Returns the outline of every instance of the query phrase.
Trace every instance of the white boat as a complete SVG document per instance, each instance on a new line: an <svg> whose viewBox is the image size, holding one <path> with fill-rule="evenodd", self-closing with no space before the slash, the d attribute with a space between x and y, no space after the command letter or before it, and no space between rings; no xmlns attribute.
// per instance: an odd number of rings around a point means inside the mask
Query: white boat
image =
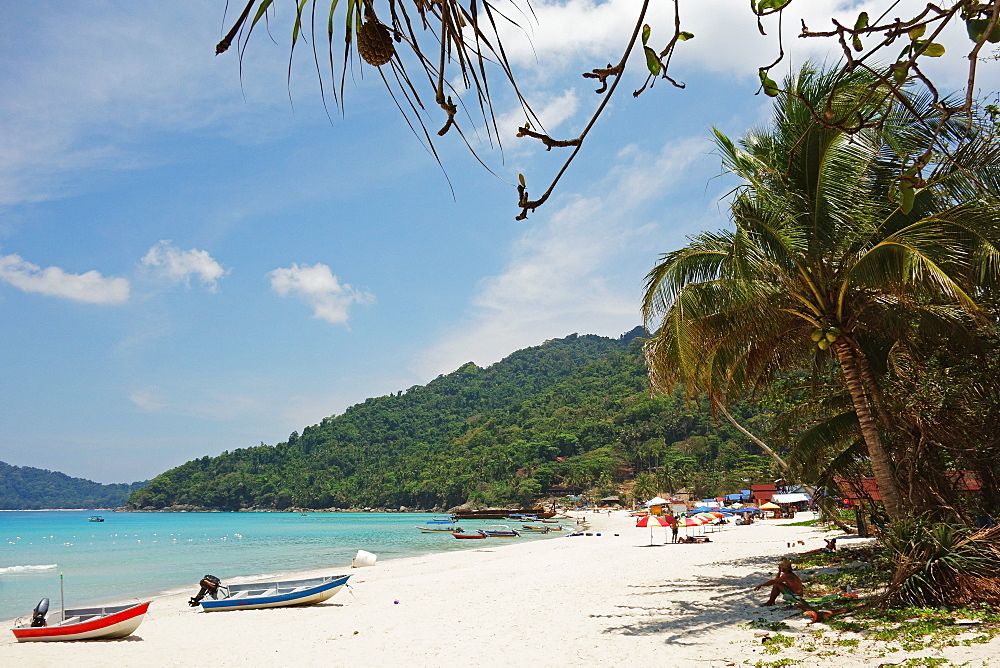
<svg viewBox="0 0 1000 668"><path fill-rule="evenodd" d="M520 535L519 532L506 525L490 525L482 531L489 537L516 537Z"/></svg>
<svg viewBox="0 0 1000 668"><path fill-rule="evenodd" d="M446 532L450 533L461 532L462 528L455 523L452 519L435 518L417 526L420 531L429 533L438 532Z"/></svg>

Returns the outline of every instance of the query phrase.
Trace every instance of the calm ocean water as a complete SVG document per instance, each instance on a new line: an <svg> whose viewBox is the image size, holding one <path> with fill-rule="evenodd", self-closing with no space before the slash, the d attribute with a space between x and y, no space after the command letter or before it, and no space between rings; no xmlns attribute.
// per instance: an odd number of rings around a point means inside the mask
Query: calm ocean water
<svg viewBox="0 0 1000 668"><path fill-rule="evenodd" d="M432 518L429 514L385 513L223 513L103 513L104 523L88 522L91 511L0 511L0 621L29 614L40 599L47 596L55 609L59 604L59 574L63 572L66 607L73 607L138 598L164 592L197 592L197 581L208 572L223 579L322 568L335 572L349 572L351 561L359 548L376 554L380 560L483 546L479 541L456 541L448 535L419 533L414 527ZM488 523L474 520L459 524L473 530ZM544 539L544 535L523 535L518 541Z"/></svg>

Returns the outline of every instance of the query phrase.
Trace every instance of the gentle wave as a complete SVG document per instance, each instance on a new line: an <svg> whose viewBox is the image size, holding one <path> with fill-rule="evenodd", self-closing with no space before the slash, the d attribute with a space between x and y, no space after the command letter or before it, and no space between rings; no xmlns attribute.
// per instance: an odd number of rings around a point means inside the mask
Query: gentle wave
<svg viewBox="0 0 1000 668"><path fill-rule="evenodd" d="M0 567L0 575L7 574L34 571L50 570L58 567L58 564L50 564L46 565L22 565L6 567Z"/></svg>

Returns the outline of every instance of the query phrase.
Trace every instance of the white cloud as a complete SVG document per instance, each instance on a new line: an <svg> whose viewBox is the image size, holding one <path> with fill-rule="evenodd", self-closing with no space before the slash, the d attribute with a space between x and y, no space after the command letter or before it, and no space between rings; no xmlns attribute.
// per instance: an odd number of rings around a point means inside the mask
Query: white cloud
<svg viewBox="0 0 1000 668"><path fill-rule="evenodd" d="M554 94L542 93L532 96L531 105L546 132L551 133L565 121L574 116L579 108L579 101L576 89L565 89L561 94ZM527 119L524 110L520 106L498 117L496 123L503 140L515 135L519 127L523 125ZM521 140L521 143L526 143L534 140ZM533 125L533 129L540 131L541 129Z"/></svg>
<svg viewBox="0 0 1000 668"><path fill-rule="evenodd" d="M502 32L506 54L515 66L535 69L535 76L545 78L569 70L579 73L619 61L639 15L640 4L629 0L536 0L531 3L531 13L516 26L504 25ZM779 22L776 14L761 20L767 35L759 34L755 18L746 4L730 0L696 0L680 3L681 28L694 34L696 38L678 45L670 72L682 82L696 70L752 79L756 77L758 67L770 64L779 56ZM805 59L838 59L841 53L839 44L831 38L799 39L803 21L813 31L831 30L833 17L850 26L864 9L874 18L880 16L888 3L879 1L810 0L791 4L782 17L782 43L785 59L776 71L777 79L790 67L797 68ZM963 86L968 64L965 56L972 47L964 33L964 23L958 22L944 37L950 57L929 60L924 66L942 74L949 88ZM663 48L673 33L673 3L652 3L644 21L652 27L650 47ZM891 16L915 16L927 6L925 0L903 0L893 5ZM646 77L642 49L634 49L628 75L636 79ZM996 80L996 68L979 67L983 90L990 90L988 82ZM892 46L880 60L894 59L901 46Z"/></svg>
<svg viewBox="0 0 1000 668"><path fill-rule="evenodd" d="M151 267L157 275L172 282L189 284L191 276L197 276L205 287L213 293L217 290L219 280L228 273L207 251L193 249L182 251L172 245L169 240L161 240L149 249L141 261L144 266Z"/></svg>
<svg viewBox="0 0 1000 668"><path fill-rule="evenodd" d="M93 270L80 274L69 273L58 267L48 267L44 269L26 261L17 254L0 256L0 279L25 292L42 294L84 303L105 305L125 303L129 298L130 284L127 279L105 277Z"/></svg>
<svg viewBox="0 0 1000 668"><path fill-rule="evenodd" d="M539 214L531 228L512 246L510 259L502 274L487 278L480 286L469 323L453 329L458 332L426 351L416 362L415 373L424 378L451 371L469 360L485 366L520 348L575 332L619 335L640 323L639 302L642 277L650 266L635 263L654 260L651 251L653 226L644 220L642 213L652 200L661 201L680 180L692 162L708 153L708 140L690 139L668 142L657 155L650 155L633 146L619 152L618 163L594 189L600 196L574 197L545 220Z"/></svg>
<svg viewBox="0 0 1000 668"><path fill-rule="evenodd" d="M291 267L275 269L269 273L272 291L281 296L297 295L313 308L313 317L335 324L343 324L348 322L350 305L370 303L374 301L373 295L362 290L358 290L346 283L342 284L327 265L320 263L310 266L293 263Z"/></svg>
<svg viewBox="0 0 1000 668"><path fill-rule="evenodd" d="M132 403L145 412L154 413L160 412L167 408L166 402L156 392L149 390L136 390L129 394L128 398Z"/></svg>

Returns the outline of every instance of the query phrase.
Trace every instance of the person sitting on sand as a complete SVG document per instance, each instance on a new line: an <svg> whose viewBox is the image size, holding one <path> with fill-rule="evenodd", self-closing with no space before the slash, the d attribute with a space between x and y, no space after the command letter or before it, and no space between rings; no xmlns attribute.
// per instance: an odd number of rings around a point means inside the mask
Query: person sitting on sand
<svg viewBox="0 0 1000 668"><path fill-rule="evenodd" d="M783 559L779 564L778 576L761 584L756 586L753 590L757 591L764 587L769 585L772 587L769 599L761 606L769 606L774 605L776 600L779 595L788 594L798 596L802 596L804 592L803 584L800 578L793 571L791 562L787 559Z"/></svg>

